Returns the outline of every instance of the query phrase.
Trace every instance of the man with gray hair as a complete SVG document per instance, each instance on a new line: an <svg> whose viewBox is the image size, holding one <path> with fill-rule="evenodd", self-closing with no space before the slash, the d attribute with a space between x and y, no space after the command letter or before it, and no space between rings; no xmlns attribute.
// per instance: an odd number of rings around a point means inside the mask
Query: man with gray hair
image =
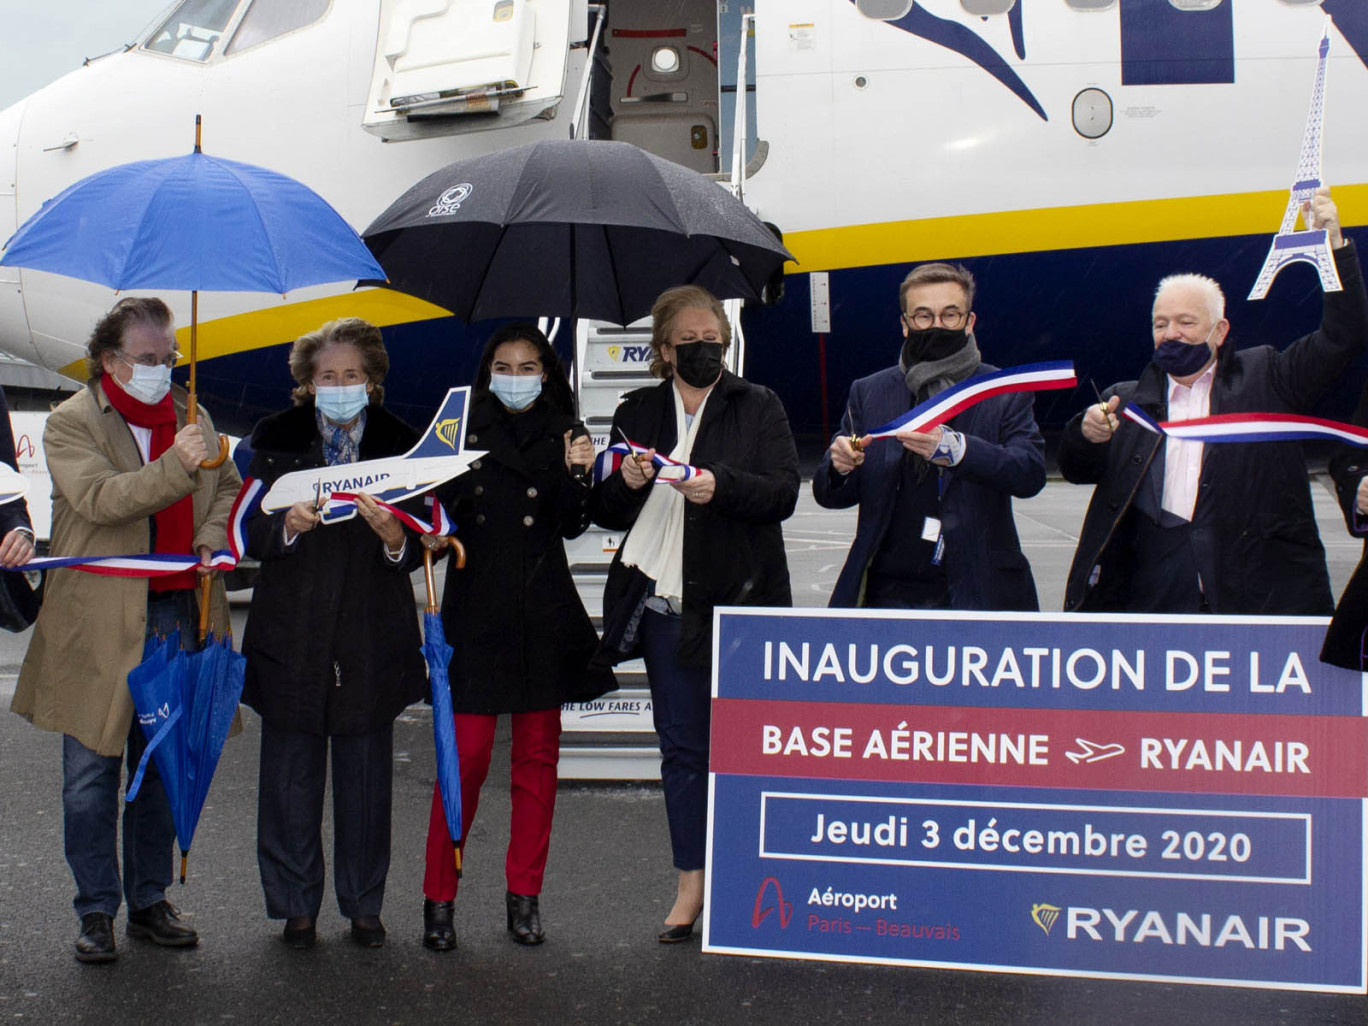
<svg viewBox="0 0 1368 1026"><path fill-rule="evenodd" d="M1302 448L1297 442L1228 443L1215 446L1162 436L1117 414L1129 403L1160 422L1236 413L1305 413L1363 350L1368 336L1368 301L1354 245L1343 237L1329 189L1321 188L1305 210L1308 226L1327 229L1343 290L1324 294L1321 326L1280 352L1268 345L1238 351L1229 343L1222 290L1215 281L1197 274L1175 274L1159 282L1152 309L1153 358L1138 380L1118 383L1065 427L1059 467L1069 482L1096 485L1067 582L1064 607L1068 611L1328 615L1333 607L1325 556L1318 535Z"/></svg>

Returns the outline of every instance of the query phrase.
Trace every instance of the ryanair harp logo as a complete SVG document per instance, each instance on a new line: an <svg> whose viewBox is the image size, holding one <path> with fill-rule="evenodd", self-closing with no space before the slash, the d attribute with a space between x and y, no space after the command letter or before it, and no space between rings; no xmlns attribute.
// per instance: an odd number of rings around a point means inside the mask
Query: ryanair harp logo
<svg viewBox="0 0 1368 1026"><path fill-rule="evenodd" d="M1061 908L1047 903L1037 903L1032 905L1031 918L1048 936L1060 915Z"/></svg>
<svg viewBox="0 0 1368 1026"><path fill-rule="evenodd" d="M434 430L437 437L455 451L459 451L460 445L460 417L443 419L436 424Z"/></svg>
<svg viewBox="0 0 1368 1026"><path fill-rule="evenodd" d="M619 362L621 355L621 347L616 345L610 345L607 349L608 357L614 362Z"/></svg>

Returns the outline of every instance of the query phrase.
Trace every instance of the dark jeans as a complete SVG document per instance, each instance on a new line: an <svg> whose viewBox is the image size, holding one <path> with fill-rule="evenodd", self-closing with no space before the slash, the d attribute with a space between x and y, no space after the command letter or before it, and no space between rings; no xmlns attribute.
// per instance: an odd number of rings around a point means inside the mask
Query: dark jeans
<svg viewBox="0 0 1368 1026"><path fill-rule="evenodd" d="M121 888L117 839L122 757L103 757L68 735L63 742L63 802L66 857L78 890L73 904L78 917L95 911L115 915L119 911ZM131 909L141 910L163 899L172 879L172 849L176 834L164 788L154 760L149 762L137 800L123 804L123 868L122 893ZM191 591L180 591L149 597L146 636L163 636L180 627L183 647L195 648L196 611ZM125 752L130 780L147 743L134 715Z"/></svg>
<svg viewBox="0 0 1368 1026"><path fill-rule="evenodd" d="M708 668L680 667L677 654L681 633L681 619L647 609L642 616L641 627L643 655L650 683L654 720L662 756L661 772L675 868L682 871L703 870L705 861L711 689L711 674Z"/></svg>
<svg viewBox="0 0 1368 1026"><path fill-rule="evenodd" d="M390 860L393 752L393 724L371 734L325 736L284 730L263 719L259 778L258 863L269 918L279 919L319 915L324 887L324 864L321 830L329 745L332 751L334 850L334 885L341 914L349 918L380 915Z"/></svg>

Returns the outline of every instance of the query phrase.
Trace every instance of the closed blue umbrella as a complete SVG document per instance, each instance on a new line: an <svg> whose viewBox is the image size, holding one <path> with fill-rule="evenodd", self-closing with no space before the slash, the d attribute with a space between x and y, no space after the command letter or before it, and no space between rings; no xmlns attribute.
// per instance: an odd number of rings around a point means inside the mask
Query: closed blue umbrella
<svg viewBox="0 0 1368 1026"><path fill-rule="evenodd" d="M463 830L459 754L456 741L448 669L453 650L446 640L438 603L436 599L431 550L425 547L424 556L428 603L425 608L423 652L427 660L434 720L434 739L438 783L449 834L453 842L456 873L461 876L462 864L460 844ZM452 537L455 568L464 567L465 556L463 547Z"/></svg>
<svg viewBox="0 0 1368 1026"><path fill-rule="evenodd" d="M210 638L198 652L181 652L178 631L165 639L149 639L142 663L129 673L128 682L136 714L149 744L127 793L127 801L136 799L149 757L155 760L169 802L182 855L180 881L185 884L188 853L219 759L236 713L244 682L245 658L233 651L230 637Z"/></svg>

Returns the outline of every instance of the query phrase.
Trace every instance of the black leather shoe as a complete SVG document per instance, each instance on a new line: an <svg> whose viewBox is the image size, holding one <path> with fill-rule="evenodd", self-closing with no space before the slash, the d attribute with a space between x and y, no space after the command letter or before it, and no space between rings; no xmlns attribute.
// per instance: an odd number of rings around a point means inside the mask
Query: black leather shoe
<svg viewBox="0 0 1368 1026"><path fill-rule="evenodd" d="M286 921L283 932L283 940L290 947L297 950L305 950L313 947L316 941L316 918L312 916L292 917Z"/></svg>
<svg viewBox="0 0 1368 1026"><path fill-rule="evenodd" d="M144 909L135 911L130 910L128 914L127 932L130 936L150 940L157 945L173 947L189 947L197 944L198 936L195 930L181 922L179 913L169 902L163 899Z"/></svg>
<svg viewBox="0 0 1368 1026"><path fill-rule="evenodd" d="M351 936L353 941L361 947L378 948L383 946L386 935L386 930L378 916L362 916L351 919Z"/></svg>
<svg viewBox="0 0 1368 1026"><path fill-rule="evenodd" d="M667 925L665 929L658 934L658 941L663 944L672 944L687 941L692 935L696 919L686 924Z"/></svg>
<svg viewBox="0 0 1368 1026"><path fill-rule="evenodd" d="M454 901L435 901L425 898L423 909L424 921L423 946L435 951L448 951L456 948L457 942L453 924L454 908Z"/></svg>
<svg viewBox="0 0 1368 1026"><path fill-rule="evenodd" d="M517 943L530 946L542 943L545 939L539 913L539 899L537 895L521 895L506 891L507 921L507 929Z"/></svg>
<svg viewBox="0 0 1368 1026"><path fill-rule="evenodd" d="M101 912L91 912L81 917L81 932L75 943L75 957L78 961L90 963L112 961L117 957L111 916Z"/></svg>

